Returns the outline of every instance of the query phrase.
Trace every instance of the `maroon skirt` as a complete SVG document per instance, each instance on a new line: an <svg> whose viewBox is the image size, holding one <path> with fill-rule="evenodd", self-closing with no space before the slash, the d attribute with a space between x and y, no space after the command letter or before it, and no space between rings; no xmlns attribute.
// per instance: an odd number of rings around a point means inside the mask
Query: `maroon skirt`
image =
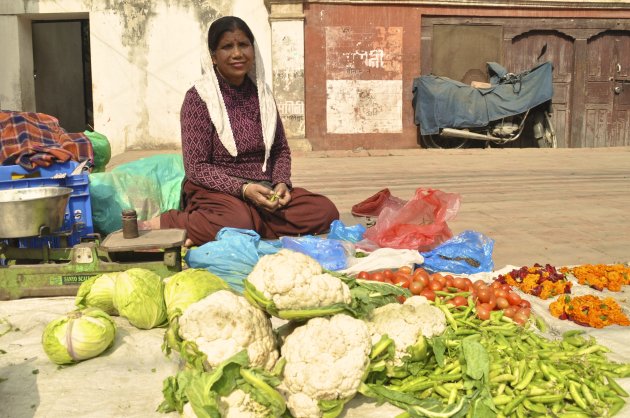
<svg viewBox="0 0 630 418"><path fill-rule="evenodd" d="M250 203L229 194L216 191L210 191L189 181L184 181L182 196L184 206L182 210L171 210L162 214L160 218L161 228L178 228L187 230L187 237L192 240L194 245L200 245L213 240L220 229L224 227L229 227L255 230L263 239L276 239L282 236L295 236L327 233L333 220L339 219L339 212L331 200L324 196L310 192L302 188L292 188L291 193L291 201L284 207L272 213L258 209Z"/></svg>

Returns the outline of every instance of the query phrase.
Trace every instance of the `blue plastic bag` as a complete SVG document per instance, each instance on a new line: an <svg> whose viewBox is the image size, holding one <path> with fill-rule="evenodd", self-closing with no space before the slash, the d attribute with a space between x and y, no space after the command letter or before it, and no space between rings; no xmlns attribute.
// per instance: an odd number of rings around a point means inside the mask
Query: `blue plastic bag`
<svg viewBox="0 0 630 418"><path fill-rule="evenodd" d="M494 266L492 256L494 241L478 232L472 231L464 231L464 232L446 241L432 250L421 254L424 258L423 268L432 272L448 272L460 274L469 274L493 271Z"/></svg>
<svg viewBox="0 0 630 418"><path fill-rule="evenodd" d="M342 221L338 220L334 220L331 224L330 231L327 236L330 239L345 240L354 243L361 241L366 230L365 226L361 224L357 224L352 226L346 227Z"/></svg>
<svg viewBox="0 0 630 418"><path fill-rule="evenodd" d="M225 227L218 232L215 240L188 251L184 258L188 266L192 268L203 268L220 277L224 280L235 290L242 293L244 288L243 283L261 256L275 253L281 249L280 241L262 241L258 233L252 230Z"/></svg>
<svg viewBox="0 0 630 418"><path fill-rule="evenodd" d="M346 268L348 263L348 249L342 241L333 239L321 238L308 235L300 237L280 237L282 247L308 255L320 263L324 269L335 271Z"/></svg>

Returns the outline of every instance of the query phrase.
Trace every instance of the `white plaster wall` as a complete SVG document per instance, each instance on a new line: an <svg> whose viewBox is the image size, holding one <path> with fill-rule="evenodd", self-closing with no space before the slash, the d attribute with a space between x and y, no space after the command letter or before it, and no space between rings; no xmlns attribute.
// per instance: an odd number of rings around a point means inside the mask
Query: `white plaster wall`
<svg viewBox="0 0 630 418"><path fill-rule="evenodd" d="M3 61L0 67L0 109L7 110L21 109L22 105L21 100L19 63L20 59L18 37L18 21L16 16L0 16L0 55Z"/></svg>
<svg viewBox="0 0 630 418"><path fill-rule="evenodd" d="M200 21L200 15L211 16L213 10L223 15L233 14L244 19L252 29L257 39L266 69L266 80L271 86L271 32L264 0L213 0L208 2L160 0L150 1L151 13L144 17L131 3L120 0L0 0L0 70L0 107L27 111L26 105L34 103L34 93L24 81L28 71L32 72L32 45L18 45L19 21L23 20L27 29L30 25L29 19L50 18L76 18L78 13L89 13L90 27L94 128L107 136L111 143L113 156L131 149L159 149L180 147L179 113L185 93L201 75L201 55L207 46L206 31L209 21ZM31 55L31 69L24 57ZM203 13L195 13L195 3L198 10L203 9Z"/></svg>

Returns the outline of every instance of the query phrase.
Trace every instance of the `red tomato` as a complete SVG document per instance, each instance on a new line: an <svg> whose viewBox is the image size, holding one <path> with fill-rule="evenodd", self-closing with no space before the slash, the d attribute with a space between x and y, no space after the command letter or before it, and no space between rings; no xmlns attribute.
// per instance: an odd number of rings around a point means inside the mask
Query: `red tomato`
<svg viewBox="0 0 630 418"><path fill-rule="evenodd" d="M414 280L418 280L418 278L423 277L427 279L427 281L430 277L429 273L427 271L420 267L419 267L415 269L413 273Z"/></svg>
<svg viewBox="0 0 630 418"><path fill-rule="evenodd" d="M493 289L499 289L501 285L502 284L496 281L495 281L491 283L490 287Z"/></svg>
<svg viewBox="0 0 630 418"><path fill-rule="evenodd" d="M449 300L448 303L452 304L455 306L467 306L468 304L468 300L464 297L460 295L458 295Z"/></svg>
<svg viewBox="0 0 630 418"><path fill-rule="evenodd" d="M478 300L482 303L487 303L493 295L492 289L485 287L477 290L477 294Z"/></svg>
<svg viewBox="0 0 630 418"><path fill-rule="evenodd" d="M453 280L453 286L458 289L461 290L468 290L468 286L464 278L458 277Z"/></svg>
<svg viewBox="0 0 630 418"><path fill-rule="evenodd" d="M516 314L521 314L526 317L529 318L531 313L531 308L525 308L525 307L517 310Z"/></svg>
<svg viewBox="0 0 630 418"><path fill-rule="evenodd" d="M403 266L399 268L398 267L397 272L403 273L410 274L412 273L412 269L408 266Z"/></svg>
<svg viewBox="0 0 630 418"><path fill-rule="evenodd" d="M498 298L500 297L506 299L507 301L507 298L508 292L502 289L502 288L498 288L494 290L494 295Z"/></svg>
<svg viewBox="0 0 630 418"><path fill-rule="evenodd" d="M383 282L387 279L386 278L383 272L375 272L371 274L371 279L375 281Z"/></svg>
<svg viewBox="0 0 630 418"><path fill-rule="evenodd" d="M519 311L514 315L513 320L520 325L524 325L528 320L530 318L523 313Z"/></svg>
<svg viewBox="0 0 630 418"><path fill-rule="evenodd" d="M478 279L473 284L475 288L479 288L481 286L487 286L487 284L483 281L484 280Z"/></svg>
<svg viewBox="0 0 630 418"><path fill-rule="evenodd" d="M434 291L430 289L425 288L420 294L422 296L431 301L435 301L435 298L436 296Z"/></svg>
<svg viewBox="0 0 630 418"><path fill-rule="evenodd" d="M405 288L409 287L409 284L411 280L411 276L407 274L399 272L396 272L392 280L392 282L396 285L397 285L401 286Z"/></svg>
<svg viewBox="0 0 630 418"><path fill-rule="evenodd" d="M490 318L490 314L491 310L486 304L482 304L477 306L476 310L478 318L482 320L486 320Z"/></svg>
<svg viewBox="0 0 630 418"><path fill-rule="evenodd" d="M522 308L531 308L531 304L528 300L522 299L518 306Z"/></svg>
<svg viewBox="0 0 630 418"><path fill-rule="evenodd" d="M443 287L454 287L453 284L453 280L452 276L446 276L445 279L445 286Z"/></svg>
<svg viewBox="0 0 630 418"><path fill-rule="evenodd" d="M397 297L398 302L402 304L403 303L406 301L406 297L402 295L401 295Z"/></svg>
<svg viewBox="0 0 630 418"><path fill-rule="evenodd" d="M509 292L506 298L510 304L510 305L517 306L520 304L522 299L521 298L517 293L513 292Z"/></svg>
<svg viewBox="0 0 630 418"><path fill-rule="evenodd" d="M490 309L493 310L494 310L497 305L497 300L495 296L493 295L492 295L486 304L489 305Z"/></svg>
<svg viewBox="0 0 630 418"><path fill-rule="evenodd" d="M357 278L360 279L366 280L370 280L370 273L369 273L366 271L362 271L358 273Z"/></svg>
<svg viewBox="0 0 630 418"><path fill-rule="evenodd" d="M496 297L496 305L498 309L502 309L503 310L509 307L510 305L508 301L505 297Z"/></svg>
<svg viewBox="0 0 630 418"><path fill-rule="evenodd" d="M443 288L443 286L441 282L437 280L431 280L428 285L429 289L430 289L434 291L441 291Z"/></svg>
<svg viewBox="0 0 630 418"><path fill-rule="evenodd" d="M421 295L422 291L426 288L425 287L421 282L417 281L412 281L409 287L410 292L414 295Z"/></svg>
<svg viewBox="0 0 630 418"><path fill-rule="evenodd" d="M384 270L382 272L385 277L391 280L394 278L394 272L392 270L388 269Z"/></svg>
<svg viewBox="0 0 630 418"><path fill-rule="evenodd" d="M507 292L511 291L511 286L508 284L506 283L501 285L501 289L505 290Z"/></svg>
<svg viewBox="0 0 630 418"><path fill-rule="evenodd" d="M513 318L518 309L517 307L513 306L509 306L503 310L503 314L507 317L509 318Z"/></svg>
<svg viewBox="0 0 630 418"><path fill-rule="evenodd" d="M435 273L430 276L432 282L433 281L438 281L442 286L443 288L446 284L446 278L439 273Z"/></svg>

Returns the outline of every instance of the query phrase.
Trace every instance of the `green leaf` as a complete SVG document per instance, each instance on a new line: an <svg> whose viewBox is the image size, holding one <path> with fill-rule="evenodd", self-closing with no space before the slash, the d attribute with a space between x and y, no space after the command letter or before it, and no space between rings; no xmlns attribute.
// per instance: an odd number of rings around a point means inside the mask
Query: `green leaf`
<svg viewBox="0 0 630 418"><path fill-rule="evenodd" d="M464 358L466 362L466 374L476 380L482 380L486 382L489 375L490 361L488 353L482 344L477 341L472 340L466 337L462 342L462 347Z"/></svg>

